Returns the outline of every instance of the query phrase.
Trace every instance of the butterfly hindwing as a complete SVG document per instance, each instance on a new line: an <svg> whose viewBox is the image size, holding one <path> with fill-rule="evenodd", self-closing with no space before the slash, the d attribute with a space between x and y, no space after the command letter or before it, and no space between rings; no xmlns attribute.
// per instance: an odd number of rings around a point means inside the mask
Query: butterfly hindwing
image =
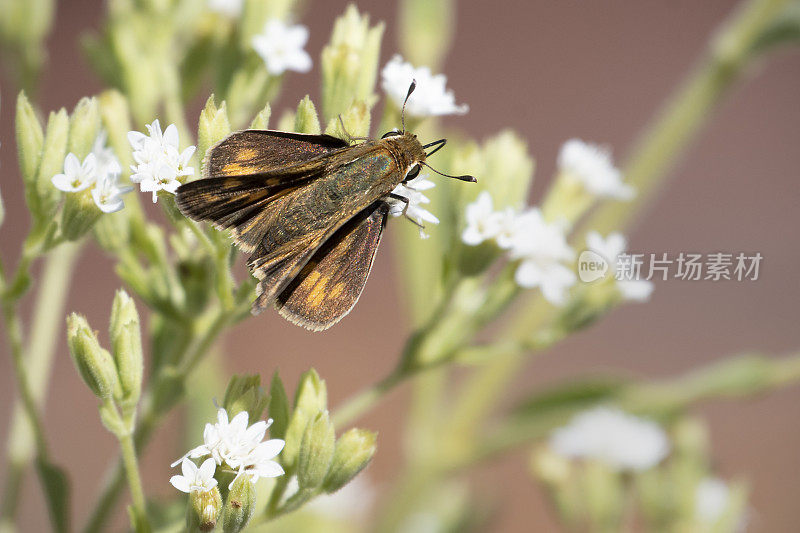
<svg viewBox="0 0 800 533"><path fill-rule="evenodd" d="M369 275L389 209L385 202L380 201L361 212L330 237L314 254L298 274L279 295L275 303L280 314L294 323L316 331L327 329L347 315L357 302Z"/></svg>

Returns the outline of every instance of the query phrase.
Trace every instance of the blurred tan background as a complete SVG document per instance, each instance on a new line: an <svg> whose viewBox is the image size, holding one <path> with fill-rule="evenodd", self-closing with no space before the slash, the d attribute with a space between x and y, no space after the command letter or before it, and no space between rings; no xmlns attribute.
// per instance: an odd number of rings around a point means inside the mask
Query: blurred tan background
<svg viewBox="0 0 800 533"><path fill-rule="evenodd" d="M540 358L518 380L517 391L570 376L610 370L651 377L668 376L732 353L754 349L779 354L800 348L797 307L800 296L798 229L800 222L800 51L782 53L761 64L723 103L683 162L677 166L665 191L630 236L632 249L647 252L762 252L761 278L755 282L659 282L650 305L629 305ZM573 136L610 145L621 160L637 133L695 60L709 34L737 3L729 0L605 1L591 2L459 2L455 43L444 68L458 101L470 104L470 114L446 119L445 124L481 139L505 127L515 128L527 139L538 164L534 200L549 180L560 143ZM239 326L226 344L226 371L271 373L278 367L290 389L300 372L313 365L327 381L332 406L386 374L392 368L408 330L396 289L390 224L388 245L383 248L361 302L347 319L327 333L311 334L268 312ZM713 402L695 410L709 421L719 474L752 481L752 531L796 531L800 525L800 388L793 388L750 400ZM54 459L73 473L73 510L80 524L116 443L98 421L95 402L77 376L61 340L45 415ZM76 44L81 31L98 25L103 6L96 0L60 1L39 101L43 110L74 106L78 99L101 88L82 59ZM501 505L492 531L550 530L555 526L541 495L524 474L524 451L483 466L473 479L476 492ZM13 265L27 219L17 173L13 122L15 89L3 78L0 117L0 185L7 210L0 243L3 259ZM94 326L104 329L116 281L109 261L93 248L80 260L66 309L85 313ZM378 486L400 469L401 433L408 391L404 386L358 424L379 431L379 453L367 473ZM183 451L176 437L179 417L172 417L143 459L147 493L170 494L168 464ZM308 51L316 59L344 2L315 1L303 21L312 30ZM359 7L387 24L381 65L397 51L394 1L362 0ZM47 526L36 480L30 477L22 499L22 523L33 532ZM293 105L306 93L319 96L319 73L289 76L278 106ZM3 443L14 392L9 358L5 350L0 361L0 439Z"/></svg>

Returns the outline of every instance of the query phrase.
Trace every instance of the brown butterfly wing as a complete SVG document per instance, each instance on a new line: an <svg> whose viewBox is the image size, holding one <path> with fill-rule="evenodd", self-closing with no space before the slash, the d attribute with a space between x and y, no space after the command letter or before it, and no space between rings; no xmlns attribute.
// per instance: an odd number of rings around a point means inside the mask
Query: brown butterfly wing
<svg viewBox="0 0 800 533"><path fill-rule="evenodd" d="M270 206L275 200L308 183L324 172L326 163L323 156L348 145L346 141L325 135L310 135L264 130L247 130L232 134L208 150L204 173L206 178L182 185L177 191L176 202L182 213L195 220L208 220L221 229L232 228L232 236L237 246L245 252L252 253L262 238L273 215Z"/></svg>
<svg viewBox="0 0 800 533"><path fill-rule="evenodd" d="M280 314L292 322L315 331L328 329L349 313L358 301L371 270L389 208L385 202L376 202L339 229L319 248L291 282L280 293L275 304Z"/></svg>

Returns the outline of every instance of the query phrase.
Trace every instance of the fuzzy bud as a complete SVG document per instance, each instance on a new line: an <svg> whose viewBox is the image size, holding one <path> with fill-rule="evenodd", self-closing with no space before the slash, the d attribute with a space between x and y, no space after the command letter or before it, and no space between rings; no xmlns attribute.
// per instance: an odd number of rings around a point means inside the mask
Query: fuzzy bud
<svg viewBox="0 0 800 533"><path fill-rule="evenodd" d="M315 106L307 94L299 103L295 117L294 131L301 133L305 133L317 135L321 133L320 123Z"/></svg>
<svg viewBox="0 0 800 533"><path fill-rule="evenodd" d="M323 483L323 489L329 493L337 491L348 483L362 470L368 465L376 451L377 434L366 430L354 428L344 433L337 441L328 473Z"/></svg>
<svg viewBox="0 0 800 533"><path fill-rule="evenodd" d="M214 100L214 95L211 95L208 99L204 108L200 115L198 130L198 153L204 158L208 149L215 144L223 139L231 133L231 128L226 109L226 105L224 101L218 109Z"/></svg>
<svg viewBox="0 0 800 533"><path fill-rule="evenodd" d="M74 110L70 119L69 134L68 152L74 153L81 160L89 154L97 137L100 130L100 114L97 99L84 97L79 101Z"/></svg>
<svg viewBox="0 0 800 533"><path fill-rule="evenodd" d="M290 467L295 464L301 443L306 427L318 414L327 408L327 395L325 383L313 368L302 375L297 391L295 401L295 408L288 426L285 437L286 445L281 456L284 467Z"/></svg>
<svg viewBox="0 0 800 533"><path fill-rule="evenodd" d="M257 495L254 485L247 476L242 475L235 480L227 496L222 514L223 533L237 533L243 530L247 525L255 511Z"/></svg>
<svg viewBox="0 0 800 533"><path fill-rule="evenodd" d="M89 190L85 190L74 193L67 193L62 212L61 223L61 230L64 236L69 240L73 241L78 239L85 235L96 223L102 213L95 203Z"/></svg>
<svg viewBox="0 0 800 533"><path fill-rule="evenodd" d="M194 491L190 493L190 497L189 506L187 510L187 531L194 532L209 532L214 530L219 520L222 509L222 502L220 492L216 486L207 491Z"/></svg>
<svg viewBox="0 0 800 533"><path fill-rule="evenodd" d="M112 347L122 391L121 401L134 405L138 400L140 395L143 376L143 358L139 317L133 300L124 290L120 290L116 293L112 307L110 325L110 336Z"/></svg>
<svg viewBox="0 0 800 533"><path fill-rule="evenodd" d="M315 488L323 482L329 469L334 452L335 444L335 432L327 411L322 411L306 427L299 450L298 457L297 475L298 483L301 489Z"/></svg>
<svg viewBox="0 0 800 533"><path fill-rule="evenodd" d="M67 321L67 338L71 356L82 378L89 388L97 397L105 400L119 395L121 388L113 358L109 352L101 347L95 334L91 329L85 318L72 312Z"/></svg>
<svg viewBox="0 0 800 533"><path fill-rule="evenodd" d="M269 398L261 385L261 377L257 374L252 375L234 375L230 380L227 387L222 405L226 410L231 418L240 412L246 411L250 421L260 420L264 411L269 404Z"/></svg>

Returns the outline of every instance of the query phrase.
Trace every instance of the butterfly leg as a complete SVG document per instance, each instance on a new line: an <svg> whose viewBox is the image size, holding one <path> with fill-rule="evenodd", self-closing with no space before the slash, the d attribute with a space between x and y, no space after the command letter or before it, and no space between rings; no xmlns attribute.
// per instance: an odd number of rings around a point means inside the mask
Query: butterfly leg
<svg viewBox="0 0 800 533"><path fill-rule="evenodd" d="M407 197L393 193L389 193L389 198L398 201L405 203L403 210L401 214L407 219L413 223L421 229L425 229L423 224L412 218L408 216L407 211L410 204L409 200Z"/></svg>

